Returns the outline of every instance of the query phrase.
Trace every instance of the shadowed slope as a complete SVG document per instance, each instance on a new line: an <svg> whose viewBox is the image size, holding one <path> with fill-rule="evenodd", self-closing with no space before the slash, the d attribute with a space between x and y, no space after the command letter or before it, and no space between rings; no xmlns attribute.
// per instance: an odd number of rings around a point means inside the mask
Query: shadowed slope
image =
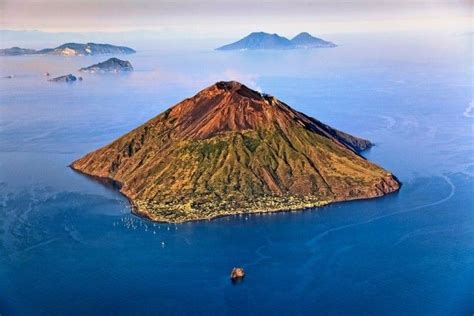
<svg viewBox="0 0 474 316"><path fill-rule="evenodd" d="M348 135L294 110L276 98L258 93L237 82L220 82L201 91L193 97L185 100L110 144L74 162L72 168L89 175L112 179L122 184L121 191L135 204L135 211L154 220L178 222L189 220L212 218L235 213L295 209L324 205L331 202L380 196L398 189L400 184L390 173L364 159L356 153L370 147L370 142Z"/></svg>

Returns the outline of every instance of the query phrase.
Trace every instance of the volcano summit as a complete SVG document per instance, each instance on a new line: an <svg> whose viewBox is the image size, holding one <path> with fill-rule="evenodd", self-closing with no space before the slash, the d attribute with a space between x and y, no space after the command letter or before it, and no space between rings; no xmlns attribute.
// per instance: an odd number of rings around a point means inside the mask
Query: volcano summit
<svg viewBox="0 0 474 316"><path fill-rule="evenodd" d="M254 91L236 81L217 83L186 99L106 146L88 154L72 163L71 167L79 172L96 177L114 181L120 184L120 190L133 204L135 213L157 221L176 222L205 219L234 214L291 210L322 206L334 202L378 197L398 190L400 185L397 179L389 172L363 158L359 152L370 147L370 142L332 128L291 108L274 97Z"/></svg>

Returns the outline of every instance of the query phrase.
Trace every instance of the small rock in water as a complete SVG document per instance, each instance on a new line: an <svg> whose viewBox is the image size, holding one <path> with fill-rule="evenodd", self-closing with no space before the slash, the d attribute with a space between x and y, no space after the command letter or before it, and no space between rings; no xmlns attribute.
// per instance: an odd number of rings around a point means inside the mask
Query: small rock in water
<svg viewBox="0 0 474 316"><path fill-rule="evenodd" d="M245 276L245 272L243 268L238 267L234 267L231 272L230 277L233 282L238 281L242 281Z"/></svg>

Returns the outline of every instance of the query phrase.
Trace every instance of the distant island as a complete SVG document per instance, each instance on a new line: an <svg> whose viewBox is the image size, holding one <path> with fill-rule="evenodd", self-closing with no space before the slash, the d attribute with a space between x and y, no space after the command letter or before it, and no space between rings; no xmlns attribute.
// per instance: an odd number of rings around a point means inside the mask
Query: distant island
<svg viewBox="0 0 474 316"><path fill-rule="evenodd" d="M323 206L335 202L378 197L399 190L400 184L392 174L362 157L359 152L370 147L371 142L337 130L293 109L275 97L257 92L235 81L217 83L186 99L106 146L94 151L70 164L73 169L95 178L114 183L131 202L135 213L155 221L174 222L208 219L235 214L292 210Z"/></svg>
<svg viewBox="0 0 474 316"><path fill-rule="evenodd" d="M306 32L300 33L290 40L287 38L276 34L271 34L263 32L255 32L233 43L218 48L215 50L247 50L270 49L275 50L298 49L326 48L337 47L334 43L315 37Z"/></svg>
<svg viewBox="0 0 474 316"><path fill-rule="evenodd" d="M114 57L102 62L98 63L90 66L79 69L80 72L96 73L109 72L117 73L122 72L128 72L133 71L133 67L129 61L120 60L120 59Z"/></svg>
<svg viewBox="0 0 474 316"><path fill-rule="evenodd" d="M69 75L65 75L53 78L48 80L48 81L53 82L73 82L77 80L77 77L71 74L67 74Z"/></svg>
<svg viewBox="0 0 474 316"><path fill-rule="evenodd" d="M132 54L137 52L129 47L122 46L118 46L107 44L85 43L87 44L73 43L67 43L54 48L49 48L37 50L15 47L4 49L0 49L0 56L7 56L30 55L36 54L39 55L49 55L72 56L87 56L109 54Z"/></svg>
<svg viewBox="0 0 474 316"><path fill-rule="evenodd" d="M10 48L4 49L0 49L0 56L16 56L23 55L34 54L38 51L31 49L27 49L16 47L12 47Z"/></svg>

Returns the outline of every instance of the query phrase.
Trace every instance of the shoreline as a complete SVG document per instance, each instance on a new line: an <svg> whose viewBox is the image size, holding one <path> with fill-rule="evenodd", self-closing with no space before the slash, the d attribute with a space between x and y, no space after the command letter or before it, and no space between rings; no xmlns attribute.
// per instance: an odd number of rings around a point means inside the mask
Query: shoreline
<svg viewBox="0 0 474 316"><path fill-rule="evenodd" d="M398 184L398 188L387 192L370 196L364 196L345 199L338 199L327 201L310 202L306 204L290 206L291 205L272 208L271 207L264 209L251 209L247 208L241 209L236 209L232 211L224 212L209 216L197 217L190 216L189 218L184 217L180 220L170 220L163 216L146 211L141 208L136 201L135 201L124 192L122 190L123 185L121 182L109 177L102 177L84 172L74 167L72 163L67 167L80 174L84 175L105 185L118 192L127 199L131 207L131 214L141 218L143 218L156 223L181 224L189 222L205 221L209 221L228 216L243 215L249 215L273 213L288 212L298 212L313 209L322 208L322 207L337 203L352 202L361 200L369 200L383 197L387 195L399 192L403 184L393 175L391 175Z"/></svg>

